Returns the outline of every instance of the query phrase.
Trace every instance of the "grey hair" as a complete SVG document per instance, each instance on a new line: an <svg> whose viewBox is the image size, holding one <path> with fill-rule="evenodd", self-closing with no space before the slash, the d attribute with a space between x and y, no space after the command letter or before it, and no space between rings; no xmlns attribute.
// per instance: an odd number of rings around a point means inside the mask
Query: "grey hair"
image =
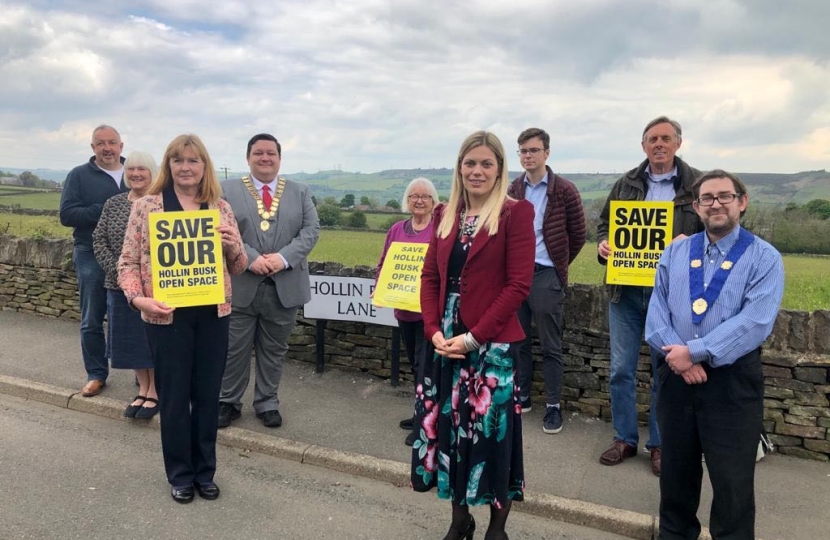
<svg viewBox="0 0 830 540"><path fill-rule="evenodd" d="M680 141L682 140L682 129L680 124L676 121L666 116L659 116L649 122L646 126L643 131L642 137L642 141L645 142L646 134L651 128L655 126L660 124L667 123L671 125L674 129L677 140Z"/></svg>
<svg viewBox="0 0 830 540"><path fill-rule="evenodd" d="M133 151L126 159L124 166L124 182L127 187L132 188L126 171L130 167L143 167L149 170L150 174L150 182L152 183L158 174L159 168L154 158L148 153L140 151Z"/></svg>
<svg viewBox="0 0 830 540"><path fill-rule="evenodd" d="M410 213L409 202L408 198L414 188L419 185L425 186L429 194L432 198L434 204L438 204L439 200L437 191L432 181L424 177L415 177L408 185L405 190L402 198L401 207L402 212Z"/></svg>
<svg viewBox="0 0 830 540"><path fill-rule="evenodd" d="M95 134L99 131L103 130L104 129L110 129L114 131L118 137L118 138L120 142L121 137L119 132L118 131L118 130L111 126L106 124L101 124L95 128L94 129L92 133L92 139L94 143Z"/></svg>

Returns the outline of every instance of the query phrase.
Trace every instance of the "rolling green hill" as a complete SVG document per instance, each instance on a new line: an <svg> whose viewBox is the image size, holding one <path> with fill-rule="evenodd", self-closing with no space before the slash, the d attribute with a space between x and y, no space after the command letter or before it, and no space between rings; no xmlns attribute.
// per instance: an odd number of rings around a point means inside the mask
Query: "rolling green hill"
<svg viewBox="0 0 830 540"><path fill-rule="evenodd" d="M371 173L352 172L337 170L327 170L314 173L298 173L285 175L286 177L309 185L318 200L331 195L339 200L347 193L377 198L382 204L390 199L399 199L409 181L417 176L423 176L433 181L440 194L449 195L453 171L447 168L433 169L394 169ZM784 206L791 201L800 205L812 199L830 199L830 174L825 169L787 174L753 173L737 173L748 185L753 202L767 205ZM580 173L561 173L575 183L585 201L605 198L614 182L619 178L619 174L598 173L594 174ZM41 178L62 181L68 172L43 169L31 170ZM237 171L228 171L228 177L239 176L244 173ZM6 169L0 166L0 169L18 173L21 169ZM520 173L515 171L510 173L512 179Z"/></svg>

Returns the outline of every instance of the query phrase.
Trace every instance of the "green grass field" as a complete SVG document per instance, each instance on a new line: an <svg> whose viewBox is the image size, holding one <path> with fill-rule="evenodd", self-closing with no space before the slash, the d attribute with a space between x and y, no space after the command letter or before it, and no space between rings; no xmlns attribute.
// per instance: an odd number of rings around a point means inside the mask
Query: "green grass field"
<svg viewBox="0 0 830 540"><path fill-rule="evenodd" d="M783 308L809 311L830 309L830 281L827 277L830 266L830 257L784 255L786 278L784 297L782 304ZM334 261L349 267L362 265L372 267L376 265L385 240L385 233L381 231L350 231L325 229L321 231L320 240L310 255L310 261ZM43 216L27 216L0 212L0 234L8 234L21 237L71 237L71 229L61 226L57 217ZM596 261L595 243L588 243L569 269L570 282L575 283L597 284L602 282L605 270ZM379 216L388 219L385 215Z"/></svg>
<svg viewBox="0 0 830 540"><path fill-rule="evenodd" d="M39 192L20 194L4 195L0 196L0 206L11 206L18 205L22 208L28 208L50 210L58 210L60 203L60 193L43 191Z"/></svg>

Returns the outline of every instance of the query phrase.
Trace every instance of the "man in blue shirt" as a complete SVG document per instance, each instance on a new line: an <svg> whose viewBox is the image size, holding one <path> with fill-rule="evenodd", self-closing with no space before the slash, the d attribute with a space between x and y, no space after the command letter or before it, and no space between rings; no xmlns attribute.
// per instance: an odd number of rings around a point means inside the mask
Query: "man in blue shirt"
<svg viewBox="0 0 830 540"><path fill-rule="evenodd" d="M671 244L662 255L646 321L646 339L653 348L664 353L658 361L659 394L657 402L657 417L662 440L662 462L659 540L698 538L701 526L697 518L702 478L701 455L705 456L713 491L710 526L713 539L754 539L755 506L754 497L754 473L757 446L762 429L763 401L763 380L759 348L771 332L783 296L784 273L781 255L769 244L740 227L739 220L749 203L746 187L736 175L716 169L702 176L693 186L694 206L704 225L705 231Z"/></svg>

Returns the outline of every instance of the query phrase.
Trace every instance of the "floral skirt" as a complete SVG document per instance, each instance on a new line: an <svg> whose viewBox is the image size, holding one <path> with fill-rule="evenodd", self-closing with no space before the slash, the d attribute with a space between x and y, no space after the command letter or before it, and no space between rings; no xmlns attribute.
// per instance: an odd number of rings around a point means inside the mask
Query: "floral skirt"
<svg viewBox="0 0 830 540"><path fill-rule="evenodd" d="M464 505L491 504L499 509L510 500L523 500L524 482L521 416L521 407L514 381L514 363L508 343L486 343L480 349L470 352L462 359L450 359L435 353L431 346L425 360L424 378L416 390L415 410L419 436L413 445L411 480L413 490L422 492L437 487L438 497ZM442 323L442 330L445 336L459 335L467 331L459 317L459 294L450 293Z"/></svg>

